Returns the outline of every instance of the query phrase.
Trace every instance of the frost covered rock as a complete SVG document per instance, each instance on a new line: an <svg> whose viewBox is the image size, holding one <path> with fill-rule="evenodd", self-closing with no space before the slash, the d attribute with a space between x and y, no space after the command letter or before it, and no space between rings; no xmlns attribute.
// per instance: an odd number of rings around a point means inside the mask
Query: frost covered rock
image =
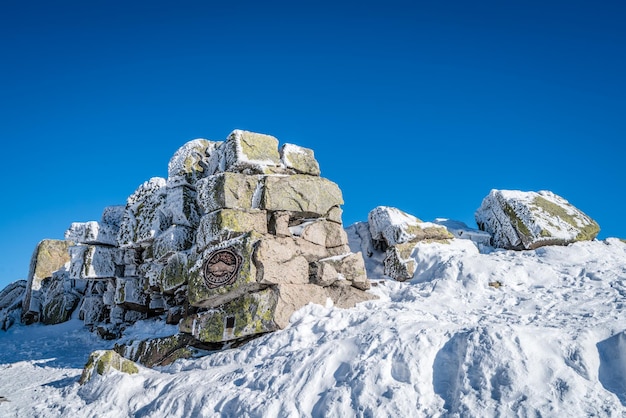
<svg viewBox="0 0 626 418"><path fill-rule="evenodd" d="M310 149L291 144L284 144L280 150L280 157L282 162L286 168L291 169L300 174L306 174L316 176L320 176L320 170L319 165L314 156L314 151Z"/></svg>
<svg viewBox="0 0 626 418"><path fill-rule="evenodd" d="M74 287L66 269L60 269L52 274L52 277L45 279L42 285L41 298L41 309L40 322L49 325L57 324L69 320L72 314L77 307L80 301L81 295L78 288Z"/></svg>
<svg viewBox="0 0 626 418"><path fill-rule="evenodd" d="M176 253L168 259L167 263L158 271L158 282L161 292L167 294L174 294L175 291L188 283L189 275L189 271L192 266L190 263L191 259L188 252L181 251Z"/></svg>
<svg viewBox="0 0 626 418"><path fill-rule="evenodd" d="M148 298L144 290L144 278L139 277L116 278L116 285L114 303L127 309L137 311L144 312L148 311Z"/></svg>
<svg viewBox="0 0 626 418"><path fill-rule="evenodd" d="M168 168L168 187L184 186L182 185L192 186L201 178L207 176L208 162L211 155L221 143L199 138L188 142L178 149L169 161Z"/></svg>
<svg viewBox="0 0 626 418"><path fill-rule="evenodd" d="M37 246L31 259L27 286L23 302L23 318L26 323L37 322L40 311L41 286L44 279L52 277L53 272L58 270L70 261L70 255L68 249L73 243L69 241L45 239L41 241Z"/></svg>
<svg viewBox="0 0 626 418"><path fill-rule="evenodd" d="M22 310L23 299L26 291L27 281L25 280L18 280L18 281L11 283L0 292L0 330L5 331L15 323L20 321Z"/></svg>
<svg viewBox="0 0 626 418"><path fill-rule="evenodd" d="M207 214L202 217L197 231L196 238L197 247L201 250L211 245L237 237L251 231L263 234L267 233L267 215L265 211L255 210L221 209Z"/></svg>
<svg viewBox="0 0 626 418"><path fill-rule="evenodd" d="M180 327L181 332L190 334L200 342L214 343L233 340L256 334L274 331L280 329L273 319L278 298L276 293L272 288L247 294L243 294L237 298L210 310L190 316L181 322Z"/></svg>
<svg viewBox="0 0 626 418"><path fill-rule="evenodd" d="M117 241L120 246L137 244L152 240L157 235L169 227L166 216L163 212L166 196L166 179L155 177L144 183L128 198L118 236Z"/></svg>
<svg viewBox="0 0 626 418"><path fill-rule="evenodd" d="M384 274L398 281L404 281L412 278L416 269L416 261L411 257L416 243L410 242L400 244L387 248L384 260Z"/></svg>
<svg viewBox="0 0 626 418"><path fill-rule="evenodd" d="M193 246L195 240L194 237L195 232L194 229L186 226L173 225L158 236L155 239L152 245L153 255L156 260L166 258L177 252L188 250Z"/></svg>
<svg viewBox="0 0 626 418"><path fill-rule="evenodd" d="M117 237L124 213L125 206L111 206L104 209L100 222L92 221L81 223L72 223L70 227L65 233L65 239L76 243L87 244L92 244L117 245Z"/></svg>
<svg viewBox="0 0 626 418"><path fill-rule="evenodd" d="M378 257L383 261L384 269L383 274L399 281L411 280L416 269L416 262L412 257L413 248L419 243L425 243L440 242L447 243L455 237L448 231L446 227L435 223L423 222L414 216L392 207L379 206L368 213L368 223L355 226L356 229L352 232L359 241L350 245L357 245L369 257Z"/></svg>
<svg viewBox="0 0 626 418"><path fill-rule="evenodd" d="M445 240L453 238L446 228L432 223L424 222L413 216L393 207L379 206L368 213L368 222L372 238L377 244L383 248L409 242L415 242L425 240Z"/></svg>
<svg viewBox="0 0 626 418"><path fill-rule="evenodd" d="M218 147L209 160L209 166L208 170L210 174L226 171L231 172L237 172L247 174L258 174L271 173L273 168L278 168L280 165L280 156L278 150L278 140L273 136L240 130L234 130L222 144Z"/></svg>
<svg viewBox="0 0 626 418"><path fill-rule="evenodd" d="M197 202L197 193L195 189L187 186L172 187L168 186L166 192L165 204L162 211L167 223L181 226L196 227L201 215L201 211Z"/></svg>
<svg viewBox="0 0 626 418"><path fill-rule="evenodd" d="M121 345L116 344L113 349L117 353L126 358L147 367L161 366L165 366L179 359L194 357L199 351L189 345L194 343L194 339L189 334L176 334L171 336L155 338L138 341L130 341L129 343Z"/></svg>
<svg viewBox="0 0 626 418"><path fill-rule="evenodd" d="M78 245L67 248L71 259L69 274L71 279L101 279L112 278L116 276L116 261L119 257L121 251L117 248L113 247L97 245Z"/></svg>
<svg viewBox="0 0 626 418"><path fill-rule="evenodd" d="M531 192L526 192L506 190L493 190L484 199L480 207L475 214L476 221L480 229L489 232L493 238L493 245L500 248L521 250L522 249L532 249L547 245L566 245L573 242L595 239L599 231L599 225L588 216L561 197L549 191Z"/></svg>
<svg viewBox="0 0 626 418"><path fill-rule="evenodd" d="M336 184L327 179L305 175L293 175L291 176L270 176L266 177L261 203L261 208L270 211L289 211L295 213L300 217L324 217L332 208L344 204L341 191Z"/></svg>
<svg viewBox="0 0 626 418"><path fill-rule="evenodd" d="M247 209L258 208L258 204L261 194L263 177L259 176L225 172L216 174L203 179L197 182L197 200L199 205L205 213L221 209Z"/></svg>
<svg viewBox="0 0 626 418"><path fill-rule="evenodd" d="M99 350L92 353L82 373L80 380L81 385L86 383L96 376L98 375L103 376L115 371L130 374L135 374L139 372L138 366L133 362L120 356L118 353L112 350Z"/></svg>

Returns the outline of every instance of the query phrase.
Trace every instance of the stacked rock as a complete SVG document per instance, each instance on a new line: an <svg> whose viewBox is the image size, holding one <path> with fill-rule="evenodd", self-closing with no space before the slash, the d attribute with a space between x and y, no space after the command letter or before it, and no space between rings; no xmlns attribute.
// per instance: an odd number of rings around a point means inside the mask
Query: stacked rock
<svg viewBox="0 0 626 418"><path fill-rule="evenodd" d="M68 249L72 259L66 276L84 284L84 297L79 314L86 324L98 327L104 335L114 336L125 324L148 316L165 314L169 323L179 324L180 331L203 343L223 342L284 328L293 312L311 302L325 305L330 298L336 306L347 307L372 298L361 254L350 252L341 219L342 193L336 184L322 177L312 150L289 144L278 147L278 140L272 136L236 130L223 143L199 139L188 142L175 153L168 166L168 179L153 178L143 184L129 197L126 205L106 208L100 222L74 223L66 233L66 239L77 243Z"/></svg>

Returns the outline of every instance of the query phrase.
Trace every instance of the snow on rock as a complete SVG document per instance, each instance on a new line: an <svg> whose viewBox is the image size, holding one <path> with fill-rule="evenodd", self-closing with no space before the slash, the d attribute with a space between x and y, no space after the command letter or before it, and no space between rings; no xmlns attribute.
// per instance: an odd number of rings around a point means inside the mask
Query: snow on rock
<svg viewBox="0 0 626 418"><path fill-rule="evenodd" d="M162 210L166 199L166 180L159 177L154 177L142 184L128 199L117 239L119 246L131 245L150 241L168 227L166 218Z"/></svg>
<svg viewBox="0 0 626 418"><path fill-rule="evenodd" d="M307 174L315 176L320 176L320 167L314 156L314 150L291 144L284 144L280 149L280 153L281 161L288 169L292 169L301 174Z"/></svg>
<svg viewBox="0 0 626 418"><path fill-rule="evenodd" d="M168 187L173 188L179 186L193 186L199 179L207 175L208 161L210 157L221 142L215 142L200 138L189 141L176 151L170 160L168 166L168 176L167 183Z"/></svg>
<svg viewBox="0 0 626 418"><path fill-rule="evenodd" d="M65 239L74 243L87 244L92 244L117 245L117 237L124 213L125 206L109 206L104 209L100 222L93 221L78 223L79 222L72 223L70 227L65 233Z"/></svg>
<svg viewBox="0 0 626 418"><path fill-rule="evenodd" d="M448 239L453 237L445 228L435 224L423 222L414 216L406 213L396 208L383 206L379 206L368 213L368 222L372 238L377 245L382 245L384 248L414 241L434 239Z"/></svg>
<svg viewBox="0 0 626 418"><path fill-rule="evenodd" d="M481 248L491 246L491 235L487 232L477 229L468 227L466 224L460 221L451 220L446 218L436 218L433 223L443 226L456 238L470 240L477 244Z"/></svg>
<svg viewBox="0 0 626 418"><path fill-rule="evenodd" d="M279 169L281 165L278 149L278 141L274 136L240 130L234 130L228 137L216 150L210 157L208 171L209 174L214 174L225 171L232 172L239 172L245 174L267 174L272 173L275 169Z"/></svg>
<svg viewBox="0 0 626 418"><path fill-rule="evenodd" d="M392 207L380 206L369 212L368 221L369 234L361 238L371 241L370 248L364 249L366 254L371 254L375 251L385 251L384 264L384 275L400 281L408 280L412 277L416 267L415 262L411 257L416 243L421 242L433 242L438 241L447 242L454 237L445 227L433 223L423 222L414 216ZM356 248L362 247L362 244L355 243ZM354 252L355 247L351 247Z"/></svg>
<svg viewBox="0 0 626 418"><path fill-rule="evenodd" d="M0 330L5 331L15 323L20 321L22 312L23 299L26 291L27 281L25 280L19 280L10 284L1 291L0 292Z"/></svg>
<svg viewBox="0 0 626 418"><path fill-rule="evenodd" d="M527 192L494 189L484 199L480 207L475 214L476 221L480 229L489 232L493 237L493 245L500 248L513 249L528 249L537 248L544 245L564 245L577 241L594 239L600 230L598 224L563 198L549 191Z"/></svg>
<svg viewBox="0 0 626 418"><path fill-rule="evenodd" d="M135 363L130 360L126 359L116 352L112 350L100 350L92 352L81 376L80 383L83 384L87 382L96 376L104 376L111 373L114 370L131 375L139 372L139 368Z"/></svg>

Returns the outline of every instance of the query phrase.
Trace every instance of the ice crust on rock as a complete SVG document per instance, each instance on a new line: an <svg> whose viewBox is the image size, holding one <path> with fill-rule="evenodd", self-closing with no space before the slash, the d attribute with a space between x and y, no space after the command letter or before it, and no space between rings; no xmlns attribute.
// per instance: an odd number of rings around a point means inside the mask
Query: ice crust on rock
<svg viewBox="0 0 626 418"><path fill-rule="evenodd" d="M208 162L211 155L221 143L207 140L202 138L198 138L190 141L177 150L170 160L168 166L168 176L167 183L168 187L187 186L193 186L199 179L208 175Z"/></svg>
<svg viewBox="0 0 626 418"><path fill-rule="evenodd" d="M370 257L376 252L385 252L383 264L385 275L399 281L404 281L412 278L415 270L415 261L411 258L413 249L418 242L429 242L438 241L447 242L454 237L444 226L428 222L423 222L414 216L392 207L378 206L368 213L367 231L363 231L363 225L352 233L359 237L361 250ZM356 247L351 247L354 252ZM365 240L366 244L362 244Z"/></svg>
<svg viewBox="0 0 626 418"><path fill-rule="evenodd" d="M475 214L475 219L480 229L489 232L493 238L493 245L500 248L511 249L531 249L546 245L565 245L577 241L594 239L600 230L598 224L563 198L549 191L531 192L526 192L511 190L497 190L493 189L484 199L480 207Z"/></svg>

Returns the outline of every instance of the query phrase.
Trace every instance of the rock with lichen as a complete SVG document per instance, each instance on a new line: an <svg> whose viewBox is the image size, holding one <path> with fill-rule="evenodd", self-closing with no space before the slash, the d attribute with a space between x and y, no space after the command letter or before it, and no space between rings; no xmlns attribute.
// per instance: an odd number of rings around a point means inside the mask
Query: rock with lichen
<svg viewBox="0 0 626 418"><path fill-rule="evenodd" d="M74 242L65 246L66 266L54 265L44 276L38 272L33 277L33 288L45 277L44 286L32 304L32 322L58 323L68 319L76 309L79 320L106 339L117 339L127 326L139 320L151 317L179 325L179 335L143 341L137 351L123 350L123 354L148 365L157 365L192 353L191 347L227 343L232 345L260 334L285 328L294 312L309 303L332 304L343 309L374 298L367 290L370 286L361 252L351 253L341 219L342 192L337 184L320 176L320 168L312 150L292 144L279 145L278 139L271 135L235 130L222 143L199 139L189 141L177 150L169 161L167 179L154 177L140 185L128 198L125 206L106 207L100 220L71 224L65 235ZM105 353L92 360L94 364L116 363L114 356Z"/></svg>
<svg viewBox="0 0 626 418"><path fill-rule="evenodd" d="M37 322L40 313L41 291L42 283L44 279L52 277L53 273L63 267L66 263L70 262L70 254L68 250L73 243L70 241L45 239L38 244L31 259L28 281L23 301L23 320L27 323Z"/></svg>
<svg viewBox="0 0 626 418"><path fill-rule="evenodd" d="M144 183L128 198L117 239L118 246L127 246L151 241L156 236L169 227L166 216L163 211L166 199L166 179L155 177Z"/></svg>
<svg viewBox="0 0 626 418"><path fill-rule="evenodd" d="M483 200L482 204L475 214L476 221L480 229L488 232L492 235L493 245L500 248L517 250L532 249L547 245L566 245L575 241L593 240L598 234L600 229L597 223L587 215L572 205L565 199L549 191L527 192L508 190L493 190Z"/></svg>
<svg viewBox="0 0 626 418"><path fill-rule="evenodd" d="M79 382L81 385L86 383L97 376L104 376L114 372L119 372L127 374L135 374L139 372L139 368L136 363L121 356L116 352L112 350L98 350L91 354L84 368Z"/></svg>

